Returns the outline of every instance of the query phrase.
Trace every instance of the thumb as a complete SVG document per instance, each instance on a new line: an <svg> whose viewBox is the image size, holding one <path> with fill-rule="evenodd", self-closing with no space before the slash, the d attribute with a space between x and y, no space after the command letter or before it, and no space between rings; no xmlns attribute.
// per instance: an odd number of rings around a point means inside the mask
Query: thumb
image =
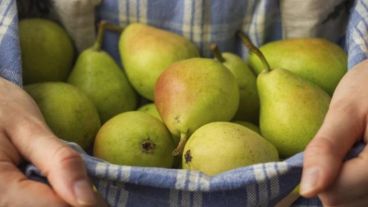
<svg viewBox="0 0 368 207"><path fill-rule="evenodd" d="M16 124L16 126L8 127L7 133L14 144L22 155L29 160L39 168L43 175L47 177L49 182L53 188L62 199L74 206L96 206L97 201L95 193L89 180L84 165L83 161L78 153L72 149L56 137L53 134L41 120L29 120L27 121L23 121L22 124Z"/></svg>
<svg viewBox="0 0 368 207"><path fill-rule="evenodd" d="M322 191L326 189L329 185L333 183L339 173L344 157L363 132L363 119L352 105L348 105L343 102L332 102L326 116L324 122L314 138L306 148L304 155L304 160L301 184L301 195L305 197L313 197Z"/></svg>

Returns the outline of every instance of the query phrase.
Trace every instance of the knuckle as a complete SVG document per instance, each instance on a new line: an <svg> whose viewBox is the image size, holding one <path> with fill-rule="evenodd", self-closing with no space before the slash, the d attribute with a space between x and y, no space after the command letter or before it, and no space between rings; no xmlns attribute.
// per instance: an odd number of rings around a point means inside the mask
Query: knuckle
<svg viewBox="0 0 368 207"><path fill-rule="evenodd" d="M83 162L81 156L75 151L68 146L63 144L63 145L58 148L55 152L54 157L55 162L60 164L62 168L63 167L68 167L72 164L77 163L81 163Z"/></svg>
<svg viewBox="0 0 368 207"><path fill-rule="evenodd" d="M327 138L323 137L315 137L310 143L307 147L306 152L307 155L314 156L318 156L326 154L334 154L336 151L334 145L335 145L332 141Z"/></svg>

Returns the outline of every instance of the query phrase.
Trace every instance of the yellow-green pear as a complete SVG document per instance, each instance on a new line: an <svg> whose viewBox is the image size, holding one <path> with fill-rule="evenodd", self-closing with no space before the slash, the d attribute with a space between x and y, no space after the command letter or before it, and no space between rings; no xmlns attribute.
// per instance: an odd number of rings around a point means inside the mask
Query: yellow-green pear
<svg viewBox="0 0 368 207"><path fill-rule="evenodd" d="M181 153L187 138L198 128L207 123L215 121L227 121L231 120L238 108L239 100L239 92L238 85L235 78L228 69L216 60L204 58L193 58L185 60L179 61L171 65L160 75L155 88L155 103L162 119L171 132L175 136L180 137L180 142L173 153L176 155Z"/></svg>
<svg viewBox="0 0 368 207"><path fill-rule="evenodd" d="M175 146L170 133L164 124L156 118L146 113L139 111L132 111L130 112L125 112L117 115L103 124L96 137L93 153L95 156L115 164L136 166L159 167L164 167L168 168L172 167L174 159L171 153Z"/></svg>
<svg viewBox="0 0 368 207"><path fill-rule="evenodd" d="M294 39L288 39L271 42L260 47L260 49L263 54L272 68L283 68L289 70L298 75L316 84L326 91L331 95L334 91L339 81L347 71L347 56L345 52L341 47L334 43L325 39L317 38L298 38ZM249 65L259 74L263 69L262 63L256 54L251 53L249 57Z"/></svg>
<svg viewBox="0 0 368 207"><path fill-rule="evenodd" d="M84 91L86 94L93 102L97 108L100 118L103 123L112 117L120 113L127 111L135 110L137 103L137 96L134 90L123 71L116 63L112 57L106 52L101 50L101 46L105 27L105 22L101 22L99 30L98 37L94 45L84 51L80 54L72 71L68 78L68 82Z"/></svg>
<svg viewBox="0 0 368 207"><path fill-rule="evenodd" d="M225 67L229 69L235 77L239 87L239 107L233 119L250 121L254 123L258 123L259 113L259 101L257 89L256 84L256 77L248 66L246 62L241 59L238 55L228 52L221 52L217 46L218 45L212 44L211 49L214 55L218 61L222 63Z"/></svg>
<svg viewBox="0 0 368 207"><path fill-rule="evenodd" d="M44 117L46 122L56 136L67 141L75 142L85 149L86 149L91 145L100 126L100 122L97 110L90 99L80 90L72 85L61 82L44 82L42 83L36 83L25 86L25 90L31 95L39 107Z"/></svg>
<svg viewBox="0 0 368 207"><path fill-rule="evenodd" d="M159 119L160 120L162 120L158 111L154 103L149 103L147 104L146 104L138 108L137 110L140 111L147 113Z"/></svg>
<svg viewBox="0 0 368 207"><path fill-rule="evenodd" d="M122 61L129 80L140 95L150 100L154 100L154 86L160 74L171 64L177 61L199 56L198 50L194 44L178 34L141 23L132 23L126 27L121 35L119 43L119 49Z"/></svg>
<svg viewBox="0 0 368 207"><path fill-rule="evenodd" d="M229 170L254 164L274 161L278 161L278 153L276 148L272 144L255 132L239 124L227 122L213 122L205 125L196 130L191 136L185 146L182 157L182 165L184 169L197 170L212 176Z"/></svg>
<svg viewBox="0 0 368 207"><path fill-rule="evenodd" d="M50 20L37 18L33 18L29 19L24 19L19 22L19 34L21 53L23 72L23 83L26 84L48 81L65 81L72 67L74 56L74 49L72 41L66 31L58 24Z"/></svg>
<svg viewBox="0 0 368 207"><path fill-rule="evenodd" d="M271 68L267 61L262 54L250 41L244 34L240 33L240 36L252 52L258 56L262 61L264 69L257 77L257 86L260 99L260 118L259 123L261 134L277 147L281 157L286 158L304 150L306 146L316 134L323 122L326 113L329 107L330 97L327 93L317 85L301 77L286 69L275 68Z"/></svg>
<svg viewBox="0 0 368 207"><path fill-rule="evenodd" d="M330 102L330 96L318 86L300 77L285 69L274 69L260 73L257 79L257 84L259 92L261 106L260 113L260 128L262 135L275 145L278 149L282 157L288 157L304 150L307 145L317 132L322 124Z"/></svg>

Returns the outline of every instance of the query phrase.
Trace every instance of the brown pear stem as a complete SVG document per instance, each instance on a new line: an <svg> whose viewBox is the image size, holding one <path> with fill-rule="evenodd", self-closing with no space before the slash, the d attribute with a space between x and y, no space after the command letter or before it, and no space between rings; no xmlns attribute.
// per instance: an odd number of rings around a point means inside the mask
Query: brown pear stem
<svg viewBox="0 0 368 207"><path fill-rule="evenodd" d="M99 22L98 31L95 43L94 42L93 48L98 51L101 50L101 45L102 47L105 31L106 29L110 31L117 32L119 33L123 31L123 28L117 25L110 23L107 22L103 20Z"/></svg>
<svg viewBox="0 0 368 207"><path fill-rule="evenodd" d="M269 72L271 69L271 68L269 64L261 51L256 47L245 33L241 31L238 31L237 34L240 38L245 46L249 49L249 51L257 55L258 57L261 61L265 68L265 72Z"/></svg>
<svg viewBox="0 0 368 207"><path fill-rule="evenodd" d="M210 45L210 49L212 53L218 61L222 63L225 62L225 58L222 55L220 50L217 45L218 44L214 44L214 43Z"/></svg>
<svg viewBox="0 0 368 207"><path fill-rule="evenodd" d="M180 139L178 144L176 148L176 149L173 150L172 154L173 156L177 156L181 154L182 154L184 147L187 141L188 135L187 137L187 133L181 133L180 135Z"/></svg>

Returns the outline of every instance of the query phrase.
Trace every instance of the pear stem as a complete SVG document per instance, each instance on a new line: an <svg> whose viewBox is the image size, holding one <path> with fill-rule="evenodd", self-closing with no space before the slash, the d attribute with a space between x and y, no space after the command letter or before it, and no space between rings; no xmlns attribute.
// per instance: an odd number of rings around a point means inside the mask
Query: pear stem
<svg viewBox="0 0 368 207"><path fill-rule="evenodd" d="M102 47L105 31L106 29L110 31L121 33L123 30L123 28L117 25L110 23L109 23L106 21L103 20L99 22L98 31L95 43L94 42L93 48L98 51L101 50L101 45Z"/></svg>
<svg viewBox="0 0 368 207"><path fill-rule="evenodd" d="M269 72L271 69L271 68L269 64L261 51L256 47L245 33L241 31L238 31L237 34L240 38L245 46L249 49L249 51L257 55L258 57L261 61L265 68L265 72Z"/></svg>
<svg viewBox="0 0 368 207"><path fill-rule="evenodd" d="M184 147L187 141L188 135L187 137L187 133L181 133L180 135L180 139L178 144L176 148L176 149L173 150L172 154L173 156L177 156L181 154L182 154Z"/></svg>
<svg viewBox="0 0 368 207"><path fill-rule="evenodd" d="M222 63L225 62L225 58L223 57L219 48L217 45L218 44L214 44L214 43L210 45L210 49L212 53L218 61Z"/></svg>

